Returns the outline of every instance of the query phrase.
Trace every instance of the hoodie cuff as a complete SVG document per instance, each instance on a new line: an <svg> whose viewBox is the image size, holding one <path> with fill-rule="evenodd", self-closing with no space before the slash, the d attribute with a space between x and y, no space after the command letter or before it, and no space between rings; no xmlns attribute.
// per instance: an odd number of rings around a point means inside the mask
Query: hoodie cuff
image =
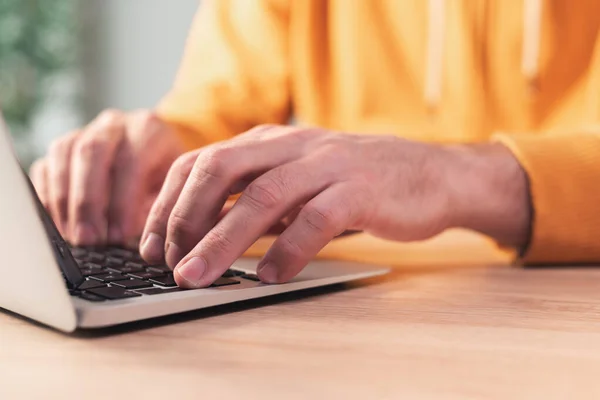
<svg viewBox="0 0 600 400"><path fill-rule="evenodd" d="M585 133L581 134L545 136L496 134L492 140L501 143L510 149L528 174L533 213L531 236L528 246L523 253L520 261L527 264L587 263L600 260L600 134Z"/></svg>

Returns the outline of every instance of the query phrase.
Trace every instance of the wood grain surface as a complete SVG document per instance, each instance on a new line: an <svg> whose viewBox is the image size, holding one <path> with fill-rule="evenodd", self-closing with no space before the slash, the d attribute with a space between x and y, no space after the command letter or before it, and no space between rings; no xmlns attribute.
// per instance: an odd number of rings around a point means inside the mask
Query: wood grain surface
<svg viewBox="0 0 600 400"><path fill-rule="evenodd" d="M0 312L0 399L111 399L115 398L168 399L595 399L600 398L600 268L521 268L508 265L507 257L482 238L462 232L451 232L426 243L395 246L402 262L386 277L184 314L97 331L65 335L35 324L7 312ZM365 252L376 252L389 244L375 241L365 245Z"/></svg>

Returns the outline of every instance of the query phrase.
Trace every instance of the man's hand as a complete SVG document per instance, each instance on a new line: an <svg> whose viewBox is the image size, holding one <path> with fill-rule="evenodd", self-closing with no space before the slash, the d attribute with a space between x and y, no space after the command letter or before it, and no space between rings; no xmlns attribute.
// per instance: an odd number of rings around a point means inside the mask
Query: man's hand
<svg viewBox="0 0 600 400"><path fill-rule="evenodd" d="M274 126L260 126L227 142L223 142L183 155L175 162L153 207L142 237L141 254L149 261L165 260L175 271L175 280L183 287L203 287L211 284L268 229L283 217L292 214L296 217L279 236L258 266L259 278L268 283L285 282L292 278L331 240L346 230L362 230L384 238L404 241L426 239L450 227L463 226L478 230L515 245L521 245L526 240L530 217L526 176L510 152L500 145L466 146L443 146L413 142L393 137L364 136L334 133L325 130ZM227 198L235 193L242 193L235 204L225 215L221 211Z"/></svg>
<svg viewBox="0 0 600 400"><path fill-rule="evenodd" d="M32 181L41 200L50 213L62 235L74 244L83 245L103 244L107 242L118 244L130 244L139 239L148 212L159 191L170 165L183 151L182 146L169 127L149 111L126 113L108 109L82 130L70 133L54 142L45 158L36 161L31 170Z"/></svg>

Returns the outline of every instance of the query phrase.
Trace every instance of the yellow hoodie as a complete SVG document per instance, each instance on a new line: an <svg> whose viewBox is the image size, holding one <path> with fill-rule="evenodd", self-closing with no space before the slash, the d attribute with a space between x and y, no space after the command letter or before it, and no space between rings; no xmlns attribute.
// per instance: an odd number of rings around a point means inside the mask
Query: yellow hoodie
<svg viewBox="0 0 600 400"><path fill-rule="evenodd" d="M292 116L298 123L367 134L392 134L417 140L441 142L463 142L500 141L511 149L529 174L534 213L532 237L524 260L531 263L600 261L600 181L600 1L588 0L350 0L204 0L194 23L175 85L158 107L159 116L176 127L190 148L231 137L260 123L286 123ZM352 259L352 248L345 248L341 256ZM391 254L387 262L396 262Z"/></svg>

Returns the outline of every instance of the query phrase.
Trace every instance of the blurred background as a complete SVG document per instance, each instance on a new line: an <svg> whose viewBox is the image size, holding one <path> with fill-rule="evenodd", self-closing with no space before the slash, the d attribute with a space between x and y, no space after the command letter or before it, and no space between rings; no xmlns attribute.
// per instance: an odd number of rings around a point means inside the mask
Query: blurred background
<svg viewBox="0 0 600 400"><path fill-rule="evenodd" d="M14 139L16 149L23 165L28 166L35 158L44 153L52 139L80 126L91 119L101 110L108 107L129 110L154 106L170 87L180 59L189 27L200 0L0 0L0 104Z"/></svg>

